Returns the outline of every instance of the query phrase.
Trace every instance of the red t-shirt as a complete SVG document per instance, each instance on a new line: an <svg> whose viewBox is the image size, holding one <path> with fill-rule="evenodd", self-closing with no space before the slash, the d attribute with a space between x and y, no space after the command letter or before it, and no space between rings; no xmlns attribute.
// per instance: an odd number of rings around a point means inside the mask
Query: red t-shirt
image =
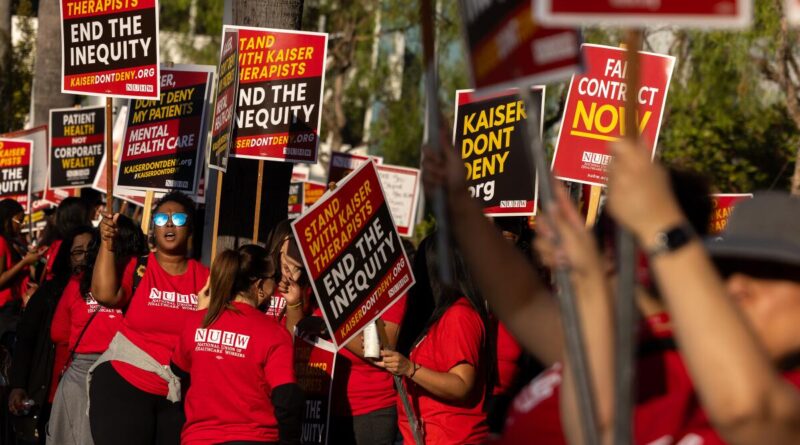
<svg viewBox="0 0 800 445"><path fill-rule="evenodd" d="M438 445L459 444L482 444L488 439L488 427L483 409L485 394L484 367L482 353L486 333L480 316L465 298L459 298L429 330L426 336L415 346L410 355L412 361L428 369L439 372L446 372L457 365L465 363L471 364L476 369L476 384L472 394L466 402L443 401L409 380L404 378L406 388L416 415L423 432L425 443ZM405 443L415 442L405 415L398 415L399 427ZM402 402L398 399L398 413L404 413Z"/></svg>
<svg viewBox="0 0 800 445"><path fill-rule="evenodd" d="M72 277L66 286L55 312L51 327L51 337L54 343L61 342L67 342L69 351L73 349L84 327L91 317L93 312L99 311L85 331L75 352L79 354L95 354L104 352L112 339L121 326L123 318L121 310L106 308L98 304L90 295L85 298L80 291L80 277Z"/></svg>
<svg viewBox="0 0 800 445"><path fill-rule="evenodd" d="M189 259L186 271L180 275L169 275L159 264L154 254L150 253L145 271L134 296L130 297L137 258L132 258L125 268L122 279L122 287L125 297L123 303L127 308L120 332L133 343L161 364L167 366L187 316L196 312L197 294L204 286L209 274L208 268L193 259ZM167 383L158 375L119 361L112 361L113 368L131 384L143 391L154 394L166 396L168 389Z"/></svg>
<svg viewBox="0 0 800 445"><path fill-rule="evenodd" d="M385 370L374 365L353 353L346 348L342 348L337 356L339 361L336 366L337 373L334 377L336 381L334 388L333 413L337 416L358 416L396 405L397 396L392 375ZM406 296L401 296L399 300L380 317L384 321L400 325L405 312ZM342 375L348 376L346 382L341 382ZM341 373L341 369L349 369L349 373Z"/></svg>
<svg viewBox="0 0 800 445"><path fill-rule="evenodd" d="M519 371L518 363L522 350L517 341L507 329L503 323L498 322L497 337L497 361L498 383L494 388L493 393L495 395L504 394L508 392L516 377Z"/></svg>
<svg viewBox="0 0 800 445"><path fill-rule="evenodd" d="M725 445L726 443L715 431L702 407L698 403L695 410L692 414L689 424L683 432L676 436L679 439L672 442L678 445ZM787 372L783 372L783 377L790 383L800 389L800 369Z"/></svg>
<svg viewBox="0 0 800 445"><path fill-rule="evenodd" d="M24 293L27 284L29 280L29 267L26 266L14 277L10 281L3 289L0 289L0 308L11 301L20 299ZM13 259L12 250L4 237L0 236L0 260L4 261L5 266L4 271L10 270L16 263Z"/></svg>
<svg viewBox="0 0 800 445"><path fill-rule="evenodd" d="M44 273L44 280L50 280L54 277L53 272L53 267L60 248L63 242L62 240L58 239L52 242L45 253L46 263Z"/></svg>
<svg viewBox="0 0 800 445"><path fill-rule="evenodd" d="M674 437L685 425L687 413L695 409L696 400L690 379L680 356L671 343L671 334L666 313L647 319L641 340L642 349L637 360L637 390L634 417L634 441L638 444L648 444L665 436ZM533 442L549 445L562 445L566 443L561 425L560 416L559 388L561 383L561 368L558 364L545 371L522 390L510 407L503 436L494 443L511 445Z"/></svg>
<svg viewBox="0 0 800 445"><path fill-rule="evenodd" d="M270 300L270 304L265 313L276 321L285 325L285 312L286 302L285 297L281 293L276 290L272 296Z"/></svg>
<svg viewBox="0 0 800 445"><path fill-rule="evenodd" d="M244 303L233 303L240 313L227 309L207 330L200 327L207 310L191 313L186 319L186 323L172 358L174 365L190 373L191 383L185 401L186 422L181 435L181 444L213 444L225 441L277 442L279 438L277 422L271 400L271 390L285 384L295 383L292 339L287 330L252 306Z"/></svg>

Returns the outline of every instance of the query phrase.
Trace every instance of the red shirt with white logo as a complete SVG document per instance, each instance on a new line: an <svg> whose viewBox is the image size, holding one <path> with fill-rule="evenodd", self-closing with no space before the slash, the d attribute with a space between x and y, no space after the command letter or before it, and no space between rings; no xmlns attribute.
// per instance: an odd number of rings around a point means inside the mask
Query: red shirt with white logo
<svg viewBox="0 0 800 445"><path fill-rule="evenodd" d="M637 387L634 426L634 442L638 444L649 444L666 436L675 437L686 425L687 415L695 409L697 403L691 381L680 356L672 343L667 314L660 314L646 319L637 360ZM549 445L564 445L566 441L561 426L559 392L562 368L557 364L541 374L522 390L510 407L502 436L494 444L514 445L532 442Z"/></svg>
<svg viewBox="0 0 800 445"><path fill-rule="evenodd" d="M483 408L485 396L485 380L483 371L484 367L482 353L486 335L483 323L478 313L464 297L455 302L429 330L426 336L415 346L410 355L412 361L430 370L441 372L447 372L454 367L461 364L471 364L476 370L476 379L475 386L468 400L461 402L442 400L409 380L404 380L414 410L422 429L425 443L440 445L482 444L488 439L488 426ZM398 415L399 427L405 443L414 443L413 435L405 415ZM398 413L404 413L402 402L397 398Z"/></svg>
<svg viewBox="0 0 800 445"><path fill-rule="evenodd" d="M209 274L209 269L194 259L189 259L185 273L178 275L169 275L159 264L154 254L150 253L148 259L145 273L138 285L135 295L130 296L138 258L132 258L125 268L122 279L122 288L125 295L123 303L127 308L120 332L134 344L164 366L168 366L172 353L187 317L196 312L197 295L204 286ZM139 389L149 393L166 396L168 389L167 382L157 375L120 361L112 361L113 368L126 380Z"/></svg>
<svg viewBox="0 0 800 445"><path fill-rule="evenodd" d="M238 312L228 309L208 328L201 327L207 309L189 315L172 358L173 364L190 374L191 382L185 401L186 422L181 435L181 444L213 444L230 441L277 442L280 437L270 394L275 387L295 382L292 339L288 331L272 319L248 304L238 302L233 304Z"/></svg>
<svg viewBox="0 0 800 445"><path fill-rule="evenodd" d="M75 352L79 354L95 354L104 352L114 336L121 327L123 318L121 310L106 308L98 304L91 295L83 296L80 290L80 277L71 277L64 290L55 312L51 327L51 337L54 343L62 342L67 343L69 351L73 349L81 333L94 312L99 311L93 319L81 338Z"/></svg>
<svg viewBox="0 0 800 445"><path fill-rule="evenodd" d="M337 357L336 370L333 401L333 413L337 416L359 416L378 410L394 406L397 401L397 396L392 375L353 353L346 348L342 348ZM405 312L406 298L405 294L385 312L380 317L383 321L400 325ZM348 381L342 382L340 376L346 376ZM348 368L350 373L341 371Z"/></svg>

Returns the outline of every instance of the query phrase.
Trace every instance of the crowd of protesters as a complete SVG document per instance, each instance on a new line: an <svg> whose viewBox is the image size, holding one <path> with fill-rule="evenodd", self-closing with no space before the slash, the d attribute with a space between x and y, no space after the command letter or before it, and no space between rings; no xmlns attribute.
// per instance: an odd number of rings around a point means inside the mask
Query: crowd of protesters
<svg viewBox="0 0 800 445"><path fill-rule="evenodd" d="M641 321L635 332L633 435L635 444L800 444L800 200L777 192L759 194L736 208L723 235L707 238L711 208L709 185L698 175L665 169L630 142L615 143L605 208L594 227L589 229L564 188L556 184L556 206L530 230L524 218L486 218L465 187L463 164L445 139L443 151L424 150L423 175L426 191L444 188L451 222L452 249L441 253L433 235L406 247L417 283L377 320L382 334L380 357L366 359L363 333L346 344L336 358L328 438L330 444L452 444L585 443L576 396L576 374L565 349L556 290L550 284L550 270L566 266L576 294L601 441L614 444L615 401L614 312L617 255L615 240L621 228L633 232L638 244L635 302ZM137 223L123 215L106 213L98 223L96 201L68 197L56 210L39 240L23 235L24 207L12 200L0 200L0 332L4 357L10 430L3 443L92 444L299 444L306 399L295 377L293 340L296 333L329 336L288 221L276 225L265 247L250 244L218 254L210 270L190 255L195 202L178 192L166 194L153 206L148 239ZM210 344L221 340L237 353L220 355ZM438 268L445 263L453 273L452 283L442 282Z"/></svg>

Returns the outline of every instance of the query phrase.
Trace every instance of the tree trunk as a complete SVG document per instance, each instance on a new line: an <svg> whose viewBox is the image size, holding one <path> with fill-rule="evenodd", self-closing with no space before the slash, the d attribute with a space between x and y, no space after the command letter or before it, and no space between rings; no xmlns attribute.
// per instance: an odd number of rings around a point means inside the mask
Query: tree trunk
<svg viewBox="0 0 800 445"><path fill-rule="evenodd" d="M38 23L36 46L36 54L34 66L33 101L33 126L47 124L49 119L49 110L53 108L71 107L75 102L75 96L61 93L61 85L62 81L61 66L62 57L61 48L61 25L59 0L41 0L39 4Z"/></svg>
<svg viewBox="0 0 800 445"><path fill-rule="evenodd" d="M797 159L796 159L794 172L791 183L791 194L796 196L800 196L800 148L798 148L797 153Z"/></svg>
<svg viewBox="0 0 800 445"><path fill-rule="evenodd" d="M230 158L227 173L223 176L218 233L217 252L249 243L252 238L255 219L256 193L259 161L247 159ZM287 218L289 185L293 163L264 161L264 168L259 218L258 239L260 244L265 244L272 229L278 222ZM300 29L303 9L303 0L233 0L232 5L233 24L245 26L278 28L283 29ZM208 196L214 196L211 190Z"/></svg>
<svg viewBox="0 0 800 445"><path fill-rule="evenodd" d="M11 0L0 0L0 116L0 131L10 131L8 124L12 121L10 81L11 75L11 52L12 44L11 35L12 29L11 12L12 4Z"/></svg>

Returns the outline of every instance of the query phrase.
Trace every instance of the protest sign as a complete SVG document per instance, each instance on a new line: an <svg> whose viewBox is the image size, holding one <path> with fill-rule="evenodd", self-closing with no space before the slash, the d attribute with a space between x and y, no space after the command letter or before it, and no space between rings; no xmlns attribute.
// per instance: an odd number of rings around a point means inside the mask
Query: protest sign
<svg viewBox="0 0 800 445"><path fill-rule="evenodd" d="M604 187L607 181L607 170L611 157L608 144L626 135L625 121L626 91L625 76L627 65L626 50L614 47L584 44L582 48L586 69L584 74L572 76L552 164L555 176L561 179ZM636 94L638 109L636 114L641 143L654 155L675 58L670 56L639 51L641 84Z"/></svg>
<svg viewBox="0 0 800 445"><path fill-rule="evenodd" d="M400 236L407 237L413 236L417 206L418 206L420 173L418 169L386 165L376 166L389 208L398 232Z"/></svg>
<svg viewBox="0 0 800 445"><path fill-rule="evenodd" d="M73 108L57 109L50 110L50 134L48 156L48 161L50 166L49 187L55 189L91 186L97 173L100 161L105 151L105 106L77 109Z"/></svg>
<svg viewBox="0 0 800 445"><path fill-rule="evenodd" d="M303 212L303 205L304 201L303 198L304 184L301 182L291 182L289 187L288 206L288 219L294 219L300 216Z"/></svg>
<svg viewBox="0 0 800 445"><path fill-rule="evenodd" d="M32 194L44 192L47 186L48 170L48 125L41 125L30 129L0 134L0 138L7 138L25 140L29 141L33 143L33 155L31 169L30 186Z"/></svg>
<svg viewBox="0 0 800 445"><path fill-rule="evenodd" d="M291 177L292 181L308 181L310 178L310 167L306 164L293 164L292 175Z"/></svg>
<svg viewBox="0 0 800 445"><path fill-rule="evenodd" d="M0 199L13 199L18 201L28 213L31 201L31 190L30 186L31 170L31 164L33 153L33 143L22 139L14 139L0 138Z"/></svg>
<svg viewBox="0 0 800 445"><path fill-rule="evenodd" d="M75 197L79 196L77 188L66 188L54 189L49 187L44 191L42 199L48 203L54 205L58 205L65 199L69 197Z"/></svg>
<svg viewBox="0 0 800 445"><path fill-rule="evenodd" d="M223 31L221 46L216 93L215 108L212 122L211 139L211 148L209 152L209 167L225 172L227 168L228 159L230 152L235 124L234 119L239 78L238 63L238 33L235 29Z"/></svg>
<svg viewBox="0 0 800 445"><path fill-rule="evenodd" d="M128 106L121 106L112 131L112 151L113 157L112 182L116 182L116 177L118 173L118 167L122 152L122 140L128 116ZM107 170L106 165L108 149L100 161L98 172L92 185L92 188L102 193L107 194L108 192L106 188L107 182ZM144 206L145 201L144 196L134 196L123 192L131 190L126 190L116 186L113 191L113 197L121 199L135 205Z"/></svg>
<svg viewBox="0 0 800 445"><path fill-rule="evenodd" d="M535 22L531 10L532 0L522 0L479 2L472 0L459 0L465 40L469 55L469 63L472 85L480 90L489 87L503 89L517 86L557 81L567 78L581 68L580 50L581 36L577 30L560 28L546 28Z"/></svg>
<svg viewBox="0 0 800 445"><path fill-rule="evenodd" d="M162 70L161 77L162 91L160 101L130 100L121 159L116 179L116 186L141 190L165 192L175 190L195 195L203 166L202 157L206 139L206 115L214 66L176 65Z"/></svg>
<svg viewBox="0 0 800 445"><path fill-rule="evenodd" d="M583 26L610 24L617 26L628 26L641 27L653 25L672 25L707 28L739 28L749 26L752 19L752 0L624 0L536 0L534 14L544 25Z"/></svg>
<svg viewBox="0 0 800 445"><path fill-rule="evenodd" d="M301 444L306 445L324 445L328 442L331 399L336 358L336 349L333 344L320 338L307 335L298 329L296 333L294 344L294 370L298 386L302 389L305 396L305 402L302 419Z"/></svg>
<svg viewBox="0 0 800 445"><path fill-rule="evenodd" d="M238 65L239 80L235 114L235 143L230 152L236 157L293 162L315 163L317 159L327 43L327 34L262 28L239 27L226 25L222 32L238 30Z"/></svg>
<svg viewBox="0 0 800 445"><path fill-rule="evenodd" d="M158 9L157 0L108 1L60 0L62 27L62 93L132 98L159 99L159 68Z"/></svg>
<svg viewBox="0 0 800 445"><path fill-rule="evenodd" d="M324 194L327 189L326 185L312 181L307 181L303 183L303 199L304 211L314 205Z"/></svg>
<svg viewBox="0 0 800 445"><path fill-rule="evenodd" d="M535 214L536 189L535 170L526 138L528 114L519 90L507 90L488 97L476 97L472 90L457 90L453 142L467 170L467 185L472 197L479 201L485 214L493 216L520 216ZM535 101L540 109L539 116L543 116L545 87L534 87L533 92ZM537 128L542 129L541 118Z"/></svg>
<svg viewBox="0 0 800 445"><path fill-rule="evenodd" d="M305 268L332 339L338 350L359 333L365 325L378 317L404 294L414 283L414 278L384 196L374 163L366 162L301 217L292 223L292 228L299 245Z"/></svg>
<svg viewBox="0 0 800 445"><path fill-rule="evenodd" d="M709 225L709 234L713 235L723 232L727 225L728 220L736 205L740 202L744 200L753 198L753 194L713 194L711 197L713 209Z"/></svg>
<svg viewBox="0 0 800 445"><path fill-rule="evenodd" d="M339 152L331 152L328 174L328 183L332 182L337 183L343 179L370 159L377 164L381 164L384 158L377 156L370 156Z"/></svg>

